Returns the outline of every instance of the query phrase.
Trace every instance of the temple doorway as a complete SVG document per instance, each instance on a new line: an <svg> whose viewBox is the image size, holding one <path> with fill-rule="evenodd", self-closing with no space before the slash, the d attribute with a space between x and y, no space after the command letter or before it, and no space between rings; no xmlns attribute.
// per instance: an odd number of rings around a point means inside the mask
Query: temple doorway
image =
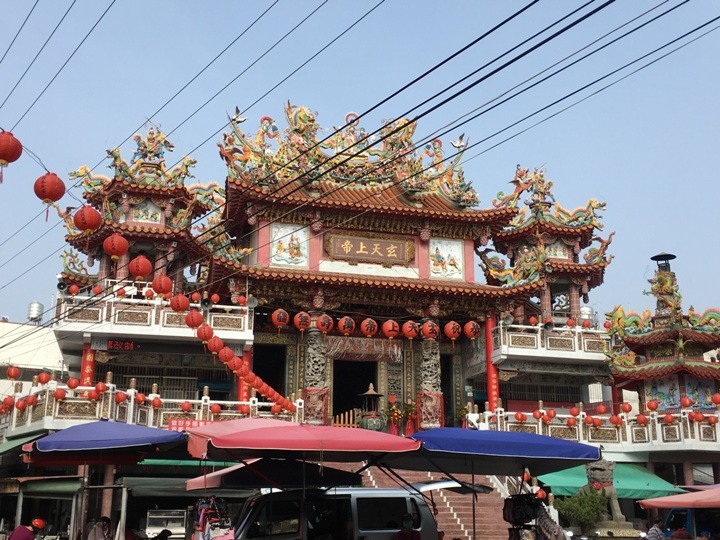
<svg viewBox="0 0 720 540"><path fill-rule="evenodd" d="M333 361L333 379L332 398L333 414L339 414L363 405L358 395L367 391L370 383L374 384L376 389L378 385L377 376L377 361L355 361L338 359Z"/></svg>
<svg viewBox="0 0 720 540"><path fill-rule="evenodd" d="M255 344L253 356L253 372L257 375L271 387L284 394L287 392L285 375L286 371L286 347L281 345L265 345Z"/></svg>

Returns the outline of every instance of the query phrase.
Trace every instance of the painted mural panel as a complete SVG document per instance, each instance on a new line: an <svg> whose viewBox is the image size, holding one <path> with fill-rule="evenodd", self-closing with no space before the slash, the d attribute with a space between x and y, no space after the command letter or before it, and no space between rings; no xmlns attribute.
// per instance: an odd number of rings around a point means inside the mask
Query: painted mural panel
<svg viewBox="0 0 720 540"><path fill-rule="evenodd" d="M430 277L437 278L464 279L464 253L462 240L457 240L439 239L435 238L430 240L429 249L429 257Z"/></svg>
<svg viewBox="0 0 720 540"><path fill-rule="evenodd" d="M681 395L679 387L678 375L671 375L666 377L645 382L645 398L646 402L653 399L657 401L659 405L658 409L661 410L679 408Z"/></svg>
<svg viewBox="0 0 720 540"><path fill-rule="evenodd" d="M161 209L150 200L146 200L132 207L133 222L139 222L160 223Z"/></svg>
<svg viewBox="0 0 720 540"><path fill-rule="evenodd" d="M715 382L707 379L699 379L687 373L684 375L685 385L685 394L693 400L693 408L714 409L716 408L712 401L711 397L715 392Z"/></svg>
<svg viewBox="0 0 720 540"><path fill-rule="evenodd" d="M271 266L279 266L308 267L308 231L307 227L290 224L273 223L270 230L271 240L271 245L270 262Z"/></svg>

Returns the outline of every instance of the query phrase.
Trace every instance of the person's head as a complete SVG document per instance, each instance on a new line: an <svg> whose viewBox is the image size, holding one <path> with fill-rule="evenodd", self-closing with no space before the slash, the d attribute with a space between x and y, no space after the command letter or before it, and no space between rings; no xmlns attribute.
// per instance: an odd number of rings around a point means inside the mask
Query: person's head
<svg viewBox="0 0 720 540"><path fill-rule="evenodd" d="M405 529L412 529L413 527L413 518L411 514L407 513L402 516L402 528Z"/></svg>
<svg viewBox="0 0 720 540"><path fill-rule="evenodd" d="M104 528L109 528L111 523L110 518L106 516L102 516L98 521L102 526Z"/></svg>
<svg viewBox="0 0 720 540"><path fill-rule="evenodd" d="M30 525L32 528L34 533L37 533L46 527L46 521L41 518L37 517L32 520Z"/></svg>
<svg viewBox="0 0 720 540"><path fill-rule="evenodd" d="M171 530L166 529L162 529L158 534L156 538L163 540L167 540L172 534Z"/></svg>
<svg viewBox="0 0 720 540"><path fill-rule="evenodd" d="M663 523L663 519L659 517L654 519L653 524L659 527L661 527Z"/></svg>

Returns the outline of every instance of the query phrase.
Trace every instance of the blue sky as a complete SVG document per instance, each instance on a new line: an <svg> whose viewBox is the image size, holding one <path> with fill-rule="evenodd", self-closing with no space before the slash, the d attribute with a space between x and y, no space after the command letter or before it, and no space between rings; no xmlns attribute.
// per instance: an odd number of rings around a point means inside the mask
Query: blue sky
<svg viewBox="0 0 720 540"><path fill-rule="evenodd" d="M53 171L63 177L83 164L95 166L105 158L105 151L125 140L268 7L268 13L195 81L154 118L175 145L175 160L188 153L198 160L195 182L224 181L225 170L215 147L230 110L246 109L248 132L266 115L276 118L282 130L283 104L288 100L316 111L323 127L341 126L347 112L361 113L478 36L528 2L457 1L451 3L387 0L335 43L254 105L259 98L374 6L376 2L221 2L124 0L116 2L35 105L25 113L109 5L107 0L78 0L33 66L0 109L0 127L10 130ZM602 313L619 304L637 312L654 305L643 293L656 265L649 258L662 250L678 255L672 266L679 280L686 310L691 304L698 312L720 303L713 275L720 261L714 230L720 190L714 166L717 149L719 31L715 31L638 73L492 150L491 145L558 110L563 104L466 152L465 170L486 209L499 190L507 191L517 163L530 168L545 167L557 200L567 208L583 207L590 197L606 201L603 235L617 231L609 251L616 257L606 272L606 284L590 293L590 305ZM55 214L46 222L31 186L44 170L26 154L5 170L0 192L0 314L22 322L32 300L51 308L65 231ZM695 0L554 78L443 137L446 142L463 132L472 144L720 14L720 5L710 0ZM649 9L655 15L681 2L618 1L583 23L419 121L416 138L425 136ZM368 132L380 126L383 119L394 118L582 4L545 0L452 62L361 120ZM0 66L0 104L4 100L72 2L41 0ZM4 4L0 55L4 53L34 2L10 0ZM317 12L254 66L247 67L316 7ZM186 122L186 118L245 69L245 73ZM131 156L133 141L122 144L123 155ZM62 206L78 206L71 195L64 196ZM106 175L106 161L95 172Z"/></svg>

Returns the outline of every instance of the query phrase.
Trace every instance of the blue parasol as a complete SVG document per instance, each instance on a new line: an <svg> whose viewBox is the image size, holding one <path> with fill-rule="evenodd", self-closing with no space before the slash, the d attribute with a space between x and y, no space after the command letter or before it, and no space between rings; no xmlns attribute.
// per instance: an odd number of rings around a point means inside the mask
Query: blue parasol
<svg viewBox="0 0 720 540"><path fill-rule="evenodd" d="M488 430L475 430L448 427L431 429L414 434L413 438L422 442L422 448L415 452L383 457L378 464L393 469L434 471L449 474L486 474L506 476L520 476L526 468L535 476L595 461L601 458L600 448L589 445L548 436L531 433Z"/></svg>

